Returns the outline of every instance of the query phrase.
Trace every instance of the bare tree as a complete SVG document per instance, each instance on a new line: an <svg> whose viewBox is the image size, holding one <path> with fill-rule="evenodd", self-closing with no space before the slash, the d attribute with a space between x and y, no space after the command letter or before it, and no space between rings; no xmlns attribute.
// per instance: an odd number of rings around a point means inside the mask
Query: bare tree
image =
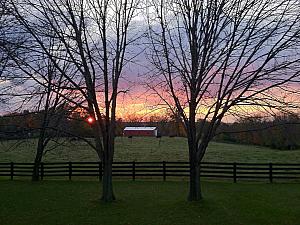
<svg viewBox="0 0 300 225"><path fill-rule="evenodd" d="M38 101L35 99L29 103L37 102L36 111L42 114L42 118L40 118L38 130L39 130L39 134L32 176L32 181L39 181L39 170L43 155L48 144L57 135L64 134L64 128L59 124L63 121L67 119L74 109L78 109L77 105L68 104L67 99L77 100L77 102L80 102L80 98L74 94L72 90L64 89L65 85L68 86L68 81L65 81L61 73L57 73L56 69L48 58L45 58L43 63L39 60L40 65L32 71L27 69L33 67L28 65L24 68L24 63L21 70L32 79L38 81L35 94L37 94ZM68 67L66 63L64 70L64 72L68 72Z"/></svg>
<svg viewBox="0 0 300 225"><path fill-rule="evenodd" d="M256 107L261 110L280 110L292 105L278 96L283 93L295 93L299 87L299 43L300 27L299 2L295 0L235 0L231 1L221 0L184 0L152 0L148 9L149 37L151 48L148 55L155 69L149 87L172 109L177 109L184 123L188 138L190 169L190 184L188 200L192 201L201 199L200 176L200 164L208 145L225 116L238 111L246 107Z"/></svg>
<svg viewBox="0 0 300 225"><path fill-rule="evenodd" d="M5 79L10 82L1 90L1 95L6 96L15 106L16 110L21 109L31 110L36 116L35 120L37 120L35 125L32 129L39 132L32 176L33 181L39 180L39 169L45 149L50 140L54 138L55 134L64 133L59 125L61 121L67 117L71 110L78 108L78 104L80 105L82 97L72 90L68 89L69 81L64 78L63 74L67 73L74 76L74 70L72 66L68 61L65 53L59 50L61 43L56 40L55 35L50 28L49 32L49 38L44 40L48 46L47 51L56 57L56 63L61 65L62 73L57 70L48 56L42 49L38 50L34 39L21 30L16 30L15 37L23 35L25 37L23 42L18 44L18 48L11 50L11 48L4 48L3 51L7 57L8 64L5 74ZM16 26L21 25L16 23Z"/></svg>
<svg viewBox="0 0 300 225"><path fill-rule="evenodd" d="M93 127L96 145L96 151L104 166L102 201L111 201L115 199L112 187L112 164L114 153L114 146L116 123L116 110L117 96L122 90L118 90L119 82L122 77L123 70L134 57L128 54L128 45L132 44L137 37L131 32L133 19L136 15L136 10L140 0L103 0L99 1L87 0L78 0L74 1L64 0L28 0L10 1L13 6L16 17L23 27L25 31L29 33L37 44L36 52L40 49L45 52L53 65L64 77L70 83L68 88L75 90L85 98L85 103L80 106L89 113L95 120ZM57 63L57 56L48 50L48 43L44 41L49 36L47 31L50 27L53 31L57 40L62 44L57 51L65 52L69 62L76 68L76 72L75 76L69 74L64 72L60 63Z"/></svg>

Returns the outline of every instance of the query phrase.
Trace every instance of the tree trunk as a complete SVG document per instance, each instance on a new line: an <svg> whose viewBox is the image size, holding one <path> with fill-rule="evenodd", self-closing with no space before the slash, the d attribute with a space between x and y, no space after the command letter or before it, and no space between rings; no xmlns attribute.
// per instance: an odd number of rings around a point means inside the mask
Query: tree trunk
<svg viewBox="0 0 300 225"><path fill-rule="evenodd" d="M39 139L39 143L38 145L35 159L33 167L32 177L32 181L39 181L39 168L41 163L43 151L43 146L40 146L40 141Z"/></svg>
<svg viewBox="0 0 300 225"><path fill-rule="evenodd" d="M188 200L191 201L198 201L202 199L201 189L200 182L200 164L199 159L197 154L198 150L198 145L196 127L196 103L192 104L194 101L190 103L190 107L189 122L187 125L188 144L189 150L190 175L189 191Z"/></svg>
<svg viewBox="0 0 300 225"><path fill-rule="evenodd" d="M45 128L48 123L44 118L44 122L41 132L40 130L40 135L38 141L38 142L35 159L33 168L32 177L32 181L38 181L39 179L39 169L42 159L45 146L45 138L46 128Z"/></svg>
<svg viewBox="0 0 300 225"><path fill-rule="evenodd" d="M191 201L198 201L202 199L201 187L200 182L200 166L193 160L194 161L189 163L191 163L190 168L190 176L189 191L188 200Z"/></svg>
<svg viewBox="0 0 300 225"><path fill-rule="evenodd" d="M39 181L39 169L40 163L37 161L35 161L33 167L32 177L32 181Z"/></svg>
<svg viewBox="0 0 300 225"><path fill-rule="evenodd" d="M108 162L103 162L104 166L103 176L102 183L103 187L102 194L102 201L107 202L111 202L115 200L115 196L113 192L112 177L112 161L108 160L106 161Z"/></svg>

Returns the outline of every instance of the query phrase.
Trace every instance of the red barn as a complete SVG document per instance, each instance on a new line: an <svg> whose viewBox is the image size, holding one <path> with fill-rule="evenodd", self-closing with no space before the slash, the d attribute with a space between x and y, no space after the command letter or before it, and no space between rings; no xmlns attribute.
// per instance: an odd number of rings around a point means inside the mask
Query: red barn
<svg viewBox="0 0 300 225"><path fill-rule="evenodd" d="M156 137L158 135L158 131L156 127L126 127L123 132L123 135L126 136L151 136Z"/></svg>

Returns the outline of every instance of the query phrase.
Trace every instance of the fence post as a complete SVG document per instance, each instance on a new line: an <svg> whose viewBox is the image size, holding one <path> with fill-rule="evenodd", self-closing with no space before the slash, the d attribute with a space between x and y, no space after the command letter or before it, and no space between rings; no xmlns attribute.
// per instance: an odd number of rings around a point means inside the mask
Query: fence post
<svg viewBox="0 0 300 225"><path fill-rule="evenodd" d="M235 184L237 181L237 165L235 161L233 164L233 178Z"/></svg>
<svg viewBox="0 0 300 225"><path fill-rule="evenodd" d="M135 180L135 161L133 161L132 164L132 178L134 182Z"/></svg>
<svg viewBox="0 0 300 225"><path fill-rule="evenodd" d="M269 180L271 184L273 181L273 167L272 163L269 163Z"/></svg>
<svg viewBox="0 0 300 225"><path fill-rule="evenodd" d="M72 162L67 163L69 164L69 180L71 180L72 176Z"/></svg>
<svg viewBox="0 0 300 225"><path fill-rule="evenodd" d="M102 169L102 162L99 162L99 181L102 181L103 174Z"/></svg>
<svg viewBox="0 0 300 225"><path fill-rule="evenodd" d="M40 165L41 165L41 180L43 180L44 174L44 164L42 161Z"/></svg>
<svg viewBox="0 0 300 225"><path fill-rule="evenodd" d="M163 161L163 181L166 181L166 161Z"/></svg>
<svg viewBox="0 0 300 225"><path fill-rule="evenodd" d="M13 180L14 174L14 164L12 161L10 164L10 171L11 175L10 173L11 177L10 175L11 180Z"/></svg>

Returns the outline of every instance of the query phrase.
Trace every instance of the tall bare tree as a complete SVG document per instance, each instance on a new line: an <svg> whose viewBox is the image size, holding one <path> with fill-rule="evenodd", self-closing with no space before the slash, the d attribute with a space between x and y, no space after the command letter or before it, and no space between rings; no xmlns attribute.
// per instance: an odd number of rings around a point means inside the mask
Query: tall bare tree
<svg viewBox="0 0 300 225"><path fill-rule="evenodd" d="M69 81L69 89L75 90L85 98L85 103L80 106L89 113L95 120L93 127L97 153L104 166L102 200L107 201L111 201L115 199L112 186L112 165L114 153L114 146L116 123L116 116L117 96L123 90L119 90L119 83L123 73L123 69L130 63L134 56L128 54L128 46L134 42L137 37L134 33L132 23L134 19L139 2L139 0L96 0L77 0L73 1L67 0L25 0L15 1L13 0L9 2L13 5L16 17L23 27L25 32L29 33L33 38L38 47L34 51L41 50L45 52L56 70L62 74L65 79ZM48 29L53 31L57 40L62 44L57 51L65 52L69 62L76 68L76 72L75 76L64 72L61 64L57 62L57 56L48 50L48 44L46 40L49 36Z"/></svg>
<svg viewBox="0 0 300 225"><path fill-rule="evenodd" d="M24 80L27 75L27 83L30 82L33 89L29 96L26 95L22 97L24 101L28 101L28 105L41 115L38 128L36 127L39 131L38 141L36 151L32 176L33 181L39 181L39 170L45 150L49 142L57 135L64 134L64 128L59 124L68 118L72 111L78 109L78 104L82 103L82 98L72 90L64 87L68 87L69 82L63 78L63 74L59 73L47 56L43 56L43 54L38 56L36 60L30 59L28 63L25 59L21 60L21 64L18 64L19 68L24 75L22 78ZM64 60L64 73L71 73L72 68L69 68L69 63ZM18 63L20 57L13 59ZM72 104L69 100L76 101L76 104ZM29 84L24 83L21 85L25 86ZM64 59L62 55L59 58ZM19 56L23 54L16 54ZM27 99L29 97L29 102Z"/></svg>
<svg viewBox="0 0 300 225"><path fill-rule="evenodd" d="M300 27L299 2L295 0L235 0L231 1L221 0L154 0L149 3L148 13L149 37L151 48L148 55L155 69L149 87L164 100L167 105L178 110L184 123L188 138L190 169L190 184L188 200L192 201L201 199L200 176L200 165L208 145L224 117L247 106L257 107L262 110L279 109L289 106L288 102L283 101L278 94L295 92L299 86L299 43Z"/></svg>
<svg viewBox="0 0 300 225"><path fill-rule="evenodd" d="M32 181L39 180L39 169L44 151L50 140L53 139L53 133L57 134L62 131L59 125L60 121L68 116L67 105L70 111L72 108L78 108L78 102L82 102L79 96L67 87L69 82L62 75L68 72L69 76L74 75L74 69L68 61L66 57L66 53L58 50L61 45L55 38L55 34L49 30L49 38L46 40L48 47L47 51L56 57L56 63L59 63L64 73L58 72L46 53L41 49L37 51L35 42L33 38L22 30L16 18L12 18L12 12L9 7L10 18L15 24L12 31L11 27L6 27L7 33L9 34L2 52L6 57L7 64L4 78L8 81L3 87L0 94L10 99L6 104L13 103L16 110L20 108L33 111L42 116L38 122L39 126L31 127L39 131L39 135L37 145L32 177ZM13 38L23 36L22 42L14 43L12 40ZM16 26L20 29L15 29ZM15 32L14 35L10 33ZM72 103L76 101L76 104Z"/></svg>

